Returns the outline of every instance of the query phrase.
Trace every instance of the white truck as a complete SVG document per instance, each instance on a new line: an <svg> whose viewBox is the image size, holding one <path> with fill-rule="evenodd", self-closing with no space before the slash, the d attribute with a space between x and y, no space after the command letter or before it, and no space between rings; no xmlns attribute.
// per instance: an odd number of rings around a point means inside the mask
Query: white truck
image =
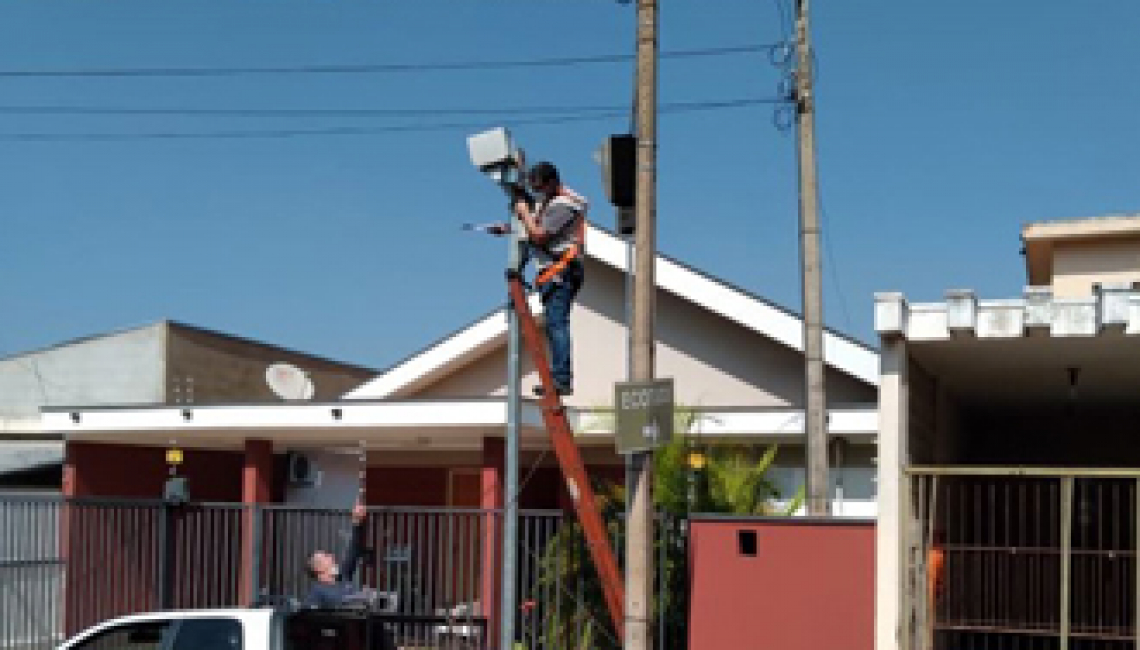
<svg viewBox="0 0 1140 650"><path fill-rule="evenodd" d="M84 631L59 646L61 650L396 650L391 627L408 623L397 616L349 610L295 610L266 608L168 611L128 615L103 622ZM445 647L474 648L483 646L468 639L457 642L453 639ZM421 621L430 625L437 621Z"/></svg>

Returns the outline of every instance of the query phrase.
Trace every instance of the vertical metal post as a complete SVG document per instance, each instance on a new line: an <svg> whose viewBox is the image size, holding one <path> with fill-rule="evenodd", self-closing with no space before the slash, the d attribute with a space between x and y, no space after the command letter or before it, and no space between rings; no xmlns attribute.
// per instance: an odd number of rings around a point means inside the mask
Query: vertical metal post
<svg viewBox="0 0 1140 650"><path fill-rule="evenodd" d="M173 514L171 505L164 503L159 506L159 530L158 603L160 609L169 609L173 608L174 554L175 543L173 525Z"/></svg>
<svg viewBox="0 0 1140 650"><path fill-rule="evenodd" d="M1061 479L1061 493L1060 540L1061 544L1060 569L1060 650L1068 650L1070 631L1071 589L1072 519L1073 510L1074 476L1066 476Z"/></svg>
<svg viewBox="0 0 1140 650"><path fill-rule="evenodd" d="M1132 547L1134 570L1134 575L1132 599L1134 606L1133 634L1135 641L1135 647L1140 648L1140 477L1133 482L1134 535Z"/></svg>
<svg viewBox="0 0 1140 650"><path fill-rule="evenodd" d="M259 503L246 506L251 509L249 515L252 519L251 526L252 542L250 548L250 556L245 560L250 562L251 590L249 602L254 603L258 602L261 586L262 536L263 516L262 507Z"/></svg>
<svg viewBox="0 0 1140 650"><path fill-rule="evenodd" d="M503 505L502 573L499 647L508 650L514 645L516 603L517 543L518 500L517 495L519 475L519 446L521 414L521 337L518 314L513 305L513 301L507 301L508 334L507 403L507 424L505 452L505 472ZM512 213L511 220L512 226L508 246L508 270L517 270L522 261L523 226Z"/></svg>
<svg viewBox="0 0 1140 650"><path fill-rule="evenodd" d="M913 650L914 601L911 592L911 587L914 576L914 570L912 565L913 555L911 544L912 533L911 504L914 492L914 483L921 480L921 476L905 472L900 472L899 499L899 524L900 539L899 543L900 565L899 575L901 582L899 586L900 601L899 614L902 619L899 623L902 643L901 650Z"/></svg>
<svg viewBox="0 0 1140 650"><path fill-rule="evenodd" d="M926 523L925 540L922 551L923 581L924 607L923 646L924 650L932 650L934 646L934 640L936 616L936 596L933 592L932 576L930 572L930 551L935 543L936 521L938 509L938 474L930 476L930 484L928 496L929 505L926 509Z"/></svg>
<svg viewBox="0 0 1140 650"><path fill-rule="evenodd" d="M624 303L625 301L626 365L625 377L627 381L632 381L633 375L633 359L634 353L633 346L632 325L633 321L634 263L635 258L633 234L625 236L626 250L626 269ZM629 513L632 500L632 486L636 479L631 458L628 454L623 456L625 471L624 483L625 487L625 497L624 512Z"/></svg>

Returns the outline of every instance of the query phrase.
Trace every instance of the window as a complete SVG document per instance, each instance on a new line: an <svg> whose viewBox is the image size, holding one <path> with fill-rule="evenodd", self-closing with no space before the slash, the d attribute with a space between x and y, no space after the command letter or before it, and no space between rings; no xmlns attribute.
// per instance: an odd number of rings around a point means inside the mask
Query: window
<svg viewBox="0 0 1140 650"><path fill-rule="evenodd" d="M193 618L183 620L178 627L172 650L242 650L242 626L237 620L221 618Z"/></svg>
<svg viewBox="0 0 1140 650"><path fill-rule="evenodd" d="M237 620L218 618L194 618L182 620L162 620L123 624L109 628L79 643L73 650L242 650L242 626Z"/></svg>
<svg viewBox="0 0 1140 650"><path fill-rule="evenodd" d="M163 647L163 643L169 635L172 627L172 620L163 620L123 624L106 629L83 641L75 646L75 650L159 650Z"/></svg>
<svg viewBox="0 0 1140 650"><path fill-rule="evenodd" d="M738 531L738 548L740 556L751 557L757 557L757 532L753 530L740 529Z"/></svg>

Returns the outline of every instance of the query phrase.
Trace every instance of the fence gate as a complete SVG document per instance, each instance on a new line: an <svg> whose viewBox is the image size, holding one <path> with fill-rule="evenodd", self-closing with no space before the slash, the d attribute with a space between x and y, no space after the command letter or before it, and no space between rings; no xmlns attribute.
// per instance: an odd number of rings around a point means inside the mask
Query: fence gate
<svg viewBox="0 0 1140 650"><path fill-rule="evenodd" d="M906 473L910 499L904 501L902 611L905 650L973 648L1000 650L1112 650L1139 647L1140 566L1137 562L1139 472L1084 470L965 468L913 468Z"/></svg>

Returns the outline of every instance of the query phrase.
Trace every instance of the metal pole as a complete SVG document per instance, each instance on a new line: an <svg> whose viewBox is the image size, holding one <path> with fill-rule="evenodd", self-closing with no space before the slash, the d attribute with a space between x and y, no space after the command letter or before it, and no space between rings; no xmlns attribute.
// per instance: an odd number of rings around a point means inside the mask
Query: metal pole
<svg viewBox="0 0 1140 650"><path fill-rule="evenodd" d="M516 590L517 558L518 483L519 477L519 447L521 412L521 346L518 314L508 299L507 310L508 326L507 425L505 451L505 467L502 553L500 631L499 647L505 649L513 648L517 594ZM523 225L511 214L512 233L509 238L508 269L518 270L522 257L521 252Z"/></svg>
<svg viewBox="0 0 1140 650"><path fill-rule="evenodd" d="M1133 541L1132 545L1134 574L1132 595L1134 607L1133 622L1133 634L1135 642L1135 647L1140 648L1140 479L1136 479L1133 484L1133 499L1134 521Z"/></svg>
<svg viewBox="0 0 1140 650"><path fill-rule="evenodd" d="M1060 645L1060 650L1068 650L1070 641L1071 579L1072 533L1072 518L1074 491L1074 479L1071 475L1061 478L1060 533L1061 556L1060 561L1060 619L1059 623Z"/></svg>
<svg viewBox="0 0 1140 650"><path fill-rule="evenodd" d="M823 357L822 300L818 187L814 138L814 98L812 86L812 54L809 42L808 0L797 0L797 47L796 94L798 121L800 198L799 202L805 366L805 431L807 447L807 497L808 515L825 516L829 514L825 379Z"/></svg>
<svg viewBox="0 0 1140 650"><path fill-rule="evenodd" d="M633 311L634 261L634 236L630 234L625 237L626 251L626 270L624 299L625 307L626 349L626 360L625 379L631 382L633 378L633 340L632 333ZM625 492L624 511L628 514L631 508L632 500L632 492L630 488L635 482L634 466L630 455L623 455L625 473L624 478L624 485L628 487Z"/></svg>
<svg viewBox="0 0 1140 650"><path fill-rule="evenodd" d="M658 53L658 9L656 0L639 0L637 14L637 88L636 105L637 156L635 214L636 275L634 281L632 374L635 382L654 379L654 324L655 262L657 61ZM626 559L625 648L629 650L648 650L653 647L653 628L651 620L654 562L653 546L654 522L652 489L653 475L653 453L635 453L631 457L632 482L628 487L631 499L627 520Z"/></svg>
<svg viewBox="0 0 1140 650"><path fill-rule="evenodd" d="M252 519L252 542L250 546L250 555L245 559L251 563L250 599L250 603L257 603L260 598L262 574L261 565L262 561L263 527L263 512L261 504L255 503L244 507L248 509L248 514Z"/></svg>
<svg viewBox="0 0 1140 650"><path fill-rule="evenodd" d="M160 609L169 610L174 608L174 599L176 575L175 576L176 561L175 556L177 545L175 520L176 516L175 507L165 501L159 507L160 534L159 603Z"/></svg>

